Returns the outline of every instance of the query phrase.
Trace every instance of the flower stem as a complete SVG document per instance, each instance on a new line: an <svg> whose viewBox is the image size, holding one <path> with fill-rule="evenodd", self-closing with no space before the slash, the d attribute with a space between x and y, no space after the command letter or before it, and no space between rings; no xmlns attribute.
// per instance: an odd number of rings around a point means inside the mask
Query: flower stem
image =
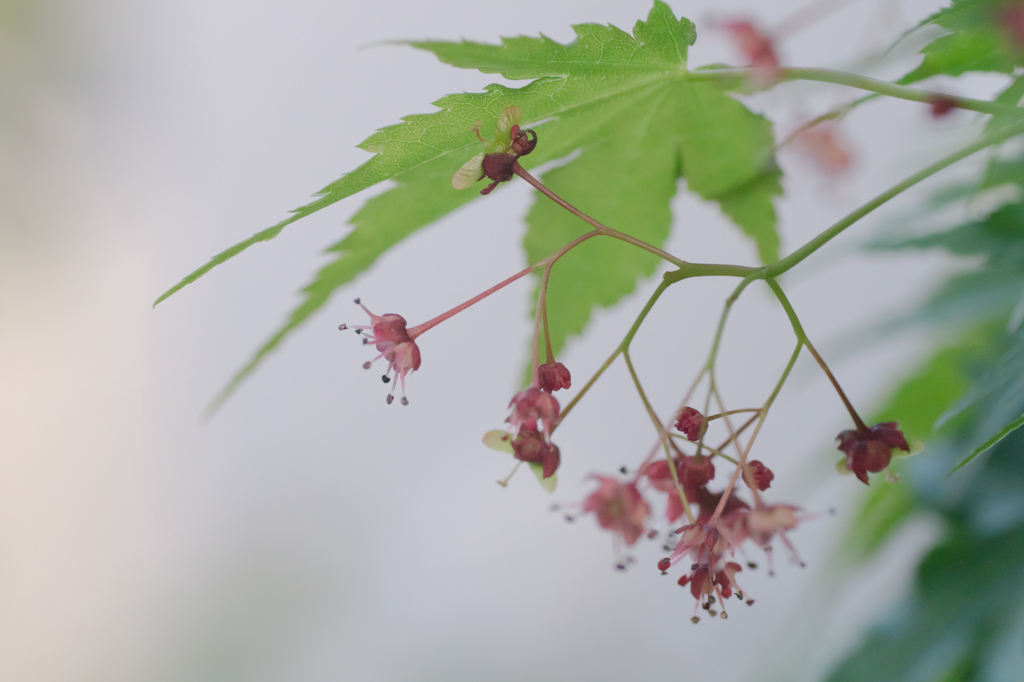
<svg viewBox="0 0 1024 682"><path fill-rule="evenodd" d="M766 278L766 282L777 298L784 309L799 343L805 345L831 382L858 429L862 433L867 433L868 428L855 409L828 366L809 340L803 327L788 298L777 282L772 278Z"/></svg>
<svg viewBox="0 0 1024 682"><path fill-rule="evenodd" d="M991 146L998 144L1024 132L1024 122L1019 122L984 136L974 143L956 152L945 157L903 180L864 204L806 243L788 256L764 268L764 274L758 277L777 277L797 265L847 228L874 210L908 189L938 172L975 153Z"/></svg>
<svg viewBox="0 0 1024 682"><path fill-rule="evenodd" d="M724 510L727 501L746 463L751 449L767 416L769 410L774 401L788 377L803 347L803 342L798 342L783 372L770 395L766 401L758 418L754 430L741 455L739 463L708 524L713 525L717 522ZM755 500L759 500L759 495L756 489L750 488Z"/></svg>
<svg viewBox="0 0 1024 682"><path fill-rule="evenodd" d="M652 294L622 341L580 391L567 405L562 411L551 430L552 434L574 407L590 389L618 356L626 351L639 328L660 297L668 287L670 283L663 280Z"/></svg>
<svg viewBox="0 0 1024 682"><path fill-rule="evenodd" d="M554 202L593 227L600 233L631 244L649 252L679 267L685 265L684 261L648 243L603 224L584 213L560 197L527 171L516 161L513 165L513 171L535 188Z"/></svg>
<svg viewBox="0 0 1024 682"><path fill-rule="evenodd" d="M696 522L688 500L678 477L678 473L668 445L669 434L653 409L643 389L636 372L627 349L622 352L624 360L634 384L647 412L659 434L661 441L664 446L666 459L670 473L676 488L685 513L690 523Z"/></svg>
<svg viewBox="0 0 1024 682"><path fill-rule="evenodd" d="M596 230L582 235L573 240L546 258L526 268L451 309L421 324L407 330L411 340L416 338L430 329L520 279L539 267L551 265L570 250L581 243L599 234Z"/></svg>
<svg viewBox="0 0 1024 682"><path fill-rule="evenodd" d="M1024 109L989 101L963 97L900 85L852 73L826 69L789 67L780 69L779 76L781 80L797 80L823 82L851 87L895 98L924 103L930 103L939 98L952 100L958 108L989 114L999 114L1024 117ZM748 68L731 68L727 69L705 69L686 72L686 79L692 81L707 81L724 80L748 77L753 71Z"/></svg>

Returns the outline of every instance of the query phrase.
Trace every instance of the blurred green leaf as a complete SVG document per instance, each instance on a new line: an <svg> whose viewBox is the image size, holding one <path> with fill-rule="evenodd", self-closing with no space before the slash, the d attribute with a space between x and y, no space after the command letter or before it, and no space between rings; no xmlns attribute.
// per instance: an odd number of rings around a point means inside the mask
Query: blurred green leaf
<svg viewBox="0 0 1024 682"><path fill-rule="evenodd" d="M1024 528L1019 527L1004 535L983 539L956 532L927 556L920 566L913 596L882 625L874 630L841 664L828 678L829 682L876 682L881 679L905 682L929 682L942 679L974 679L953 675L974 668L993 645L992 634L997 633L1008 623L1016 621L1024 591Z"/></svg>
<svg viewBox="0 0 1024 682"><path fill-rule="evenodd" d="M962 460L952 469L950 473L955 472L973 460L974 458L993 447L1017 429L1024 425L1024 413L1021 416L1007 424L983 443L977 447L966 457Z"/></svg>
<svg viewBox="0 0 1024 682"><path fill-rule="evenodd" d="M929 25L935 25L951 32L932 41L921 50L924 57L921 64L897 82L904 84L909 84L937 75L958 76L971 71L1013 73L1015 66L1022 64L1022 54L1013 46L1009 30L1004 29L1001 13L1008 4L1005 0L954 0L951 6L936 13L924 21L918 28Z"/></svg>

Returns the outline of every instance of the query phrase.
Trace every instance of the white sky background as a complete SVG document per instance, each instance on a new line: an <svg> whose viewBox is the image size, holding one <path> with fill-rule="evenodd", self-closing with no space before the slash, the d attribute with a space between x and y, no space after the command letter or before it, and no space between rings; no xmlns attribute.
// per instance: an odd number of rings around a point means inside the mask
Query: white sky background
<svg viewBox="0 0 1024 682"><path fill-rule="evenodd" d="M376 312L400 312L414 324L437 314L523 267L520 243L532 191L516 182L421 232L345 290L265 364L208 424L199 413L231 374L280 323L362 199L354 197L294 225L151 310L156 295L215 253L275 221L368 156L354 146L372 132L450 92L477 91L496 78L445 66L428 54L375 41L424 37L489 41L521 33L570 40L572 22L613 23L627 30L651 8L648 0L581 2L521 0L511 4L319 1L3 2L0 29L0 680L35 682L415 680L734 679L780 669L780 679L814 678L817 667L905 583L909 550L889 553L871 583L828 582L824 571L855 510L860 483L833 475L835 433L848 427L841 404L804 357L754 450L778 474L768 499L822 511L837 507L792 535L810 567L801 571L779 554L777 578L742 575L757 605L732 608L730 620L691 625L692 598L655 570L659 543L642 545L632 570L616 572L611 539L588 517L569 525L547 510L552 500L524 469L506 491L493 484L512 463L478 444L484 431L502 426L529 337L527 284L514 286L422 337L423 367L409 379L410 407L386 406L378 372L360 369L369 353L336 325L364 320L349 300L358 295ZM843 350L869 325L926 292L938 258L859 257L853 246L913 205L912 197L884 209L800 267L787 282L798 312L857 404L869 413L893 377L910 369L922 337L858 355ZM785 249L792 249L868 198L969 138L971 115L935 124L923 105L884 101L854 113L845 128L858 156L855 171L833 182L784 152L787 198L779 204ZM654 435L619 363L558 433L564 459L555 502L579 500L591 489L584 476L640 462ZM704 357L714 321L732 283L700 282L672 288L637 339L634 356L652 396L667 415ZM732 406L760 403L787 359L793 342L782 312L753 286L732 314L719 371ZM929 13L931 4L861 1L812 27L782 47L787 65L863 68L853 59ZM712 207L680 192L670 250L692 260L753 263L754 250ZM619 340L652 286L646 285L617 310L597 315L589 336L562 356L579 387ZM756 10L779 18L802 2L704 2L670 3L699 24L690 64L738 60L725 38L701 27L709 15ZM850 96L834 86L790 86L757 101L776 117L778 134ZM840 597L841 618L820 611L827 595Z"/></svg>

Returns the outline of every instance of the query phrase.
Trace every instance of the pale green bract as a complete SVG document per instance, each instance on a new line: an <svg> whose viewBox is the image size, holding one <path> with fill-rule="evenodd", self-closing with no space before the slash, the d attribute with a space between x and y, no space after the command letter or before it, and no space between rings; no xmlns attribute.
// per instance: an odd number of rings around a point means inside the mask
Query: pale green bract
<svg viewBox="0 0 1024 682"><path fill-rule="evenodd" d="M376 154L363 165L321 190L316 200L296 210L288 218L225 250L163 294L157 303L254 244L275 238L288 224L389 178L398 186L368 201L350 220L355 229L327 250L336 257L303 289L303 301L214 401L217 406L288 334L323 306L335 291L372 266L378 257L418 230L480 195L452 190L453 176L480 151L474 126L502 128L497 119L507 106L519 106L527 126L536 129L539 145L523 164L533 167L578 152L576 159L543 175L543 181L569 201L606 224L658 246L665 244L673 220L668 206L682 176L692 192L717 204L755 243L762 262L776 260L779 246L772 201L781 191L770 122L752 112L715 83L689 81L685 56L697 36L691 21L676 17L666 3L656 1L646 20L637 22L631 35L613 26L584 24L573 27L578 37L566 46L544 37L504 39L501 45L436 42L413 43L452 65L532 81L518 89L492 84L484 92L449 95L435 102L436 113L406 116L400 124L381 129L359 146ZM647 252L605 239L591 241L564 257L553 271L548 301L552 341L557 351L570 336L581 333L595 307L612 305L635 289L638 279L653 275L659 262ZM580 221L539 194L527 217L529 226L524 245L531 263L540 260L588 228ZM686 229L706 229L683 220Z"/></svg>

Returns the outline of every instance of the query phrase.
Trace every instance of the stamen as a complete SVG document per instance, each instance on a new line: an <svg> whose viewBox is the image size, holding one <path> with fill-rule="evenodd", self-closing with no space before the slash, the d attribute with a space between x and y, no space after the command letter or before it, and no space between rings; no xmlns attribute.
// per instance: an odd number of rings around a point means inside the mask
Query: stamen
<svg viewBox="0 0 1024 682"><path fill-rule="evenodd" d="M344 331L348 329L348 327L346 323L341 323L338 328L339 330Z"/></svg>
<svg viewBox="0 0 1024 682"><path fill-rule="evenodd" d="M391 379L387 374L383 374L385 375L382 375L382 382L386 384L390 383Z"/></svg>
<svg viewBox="0 0 1024 682"><path fill-rule="evenodd" d="M403 406L407 406L409 405L409 401L407 397L403 396L400 401Z"/></svg>
<svg viewBox="0 0 1024 682"><path fill-rule="evenodd" d="M727 613L723 610L720 616L720 618L724 620L727 619L728 619L728 617Z"/></svg>
<svg viewBox="0 0 1024 682"><path fill-rule="evenodd" d="M359 298L355 298L354 301L355 304L360 305L361 305L361 299Z"/></svg>
<svg viewBox="0 0 1024 682"><path fill-rule="evenodd" d="M386 398L386 404L390 405L393 403L394 399L394 395L392 394L388 394Z"/></svg>
<svg viewBox="0 0 1024 682"><path fill-rule="evenodd" d="M363 368L367 370L371 368L372 363L369 361L368 361L363 364Z"/></svg>
<svg viewBox="0 0 1024 682"><path fill-rule="evenodd" d="M695 615L690 619L692 623L696 624L699 623L700 619L699 617Z"/></svg>

